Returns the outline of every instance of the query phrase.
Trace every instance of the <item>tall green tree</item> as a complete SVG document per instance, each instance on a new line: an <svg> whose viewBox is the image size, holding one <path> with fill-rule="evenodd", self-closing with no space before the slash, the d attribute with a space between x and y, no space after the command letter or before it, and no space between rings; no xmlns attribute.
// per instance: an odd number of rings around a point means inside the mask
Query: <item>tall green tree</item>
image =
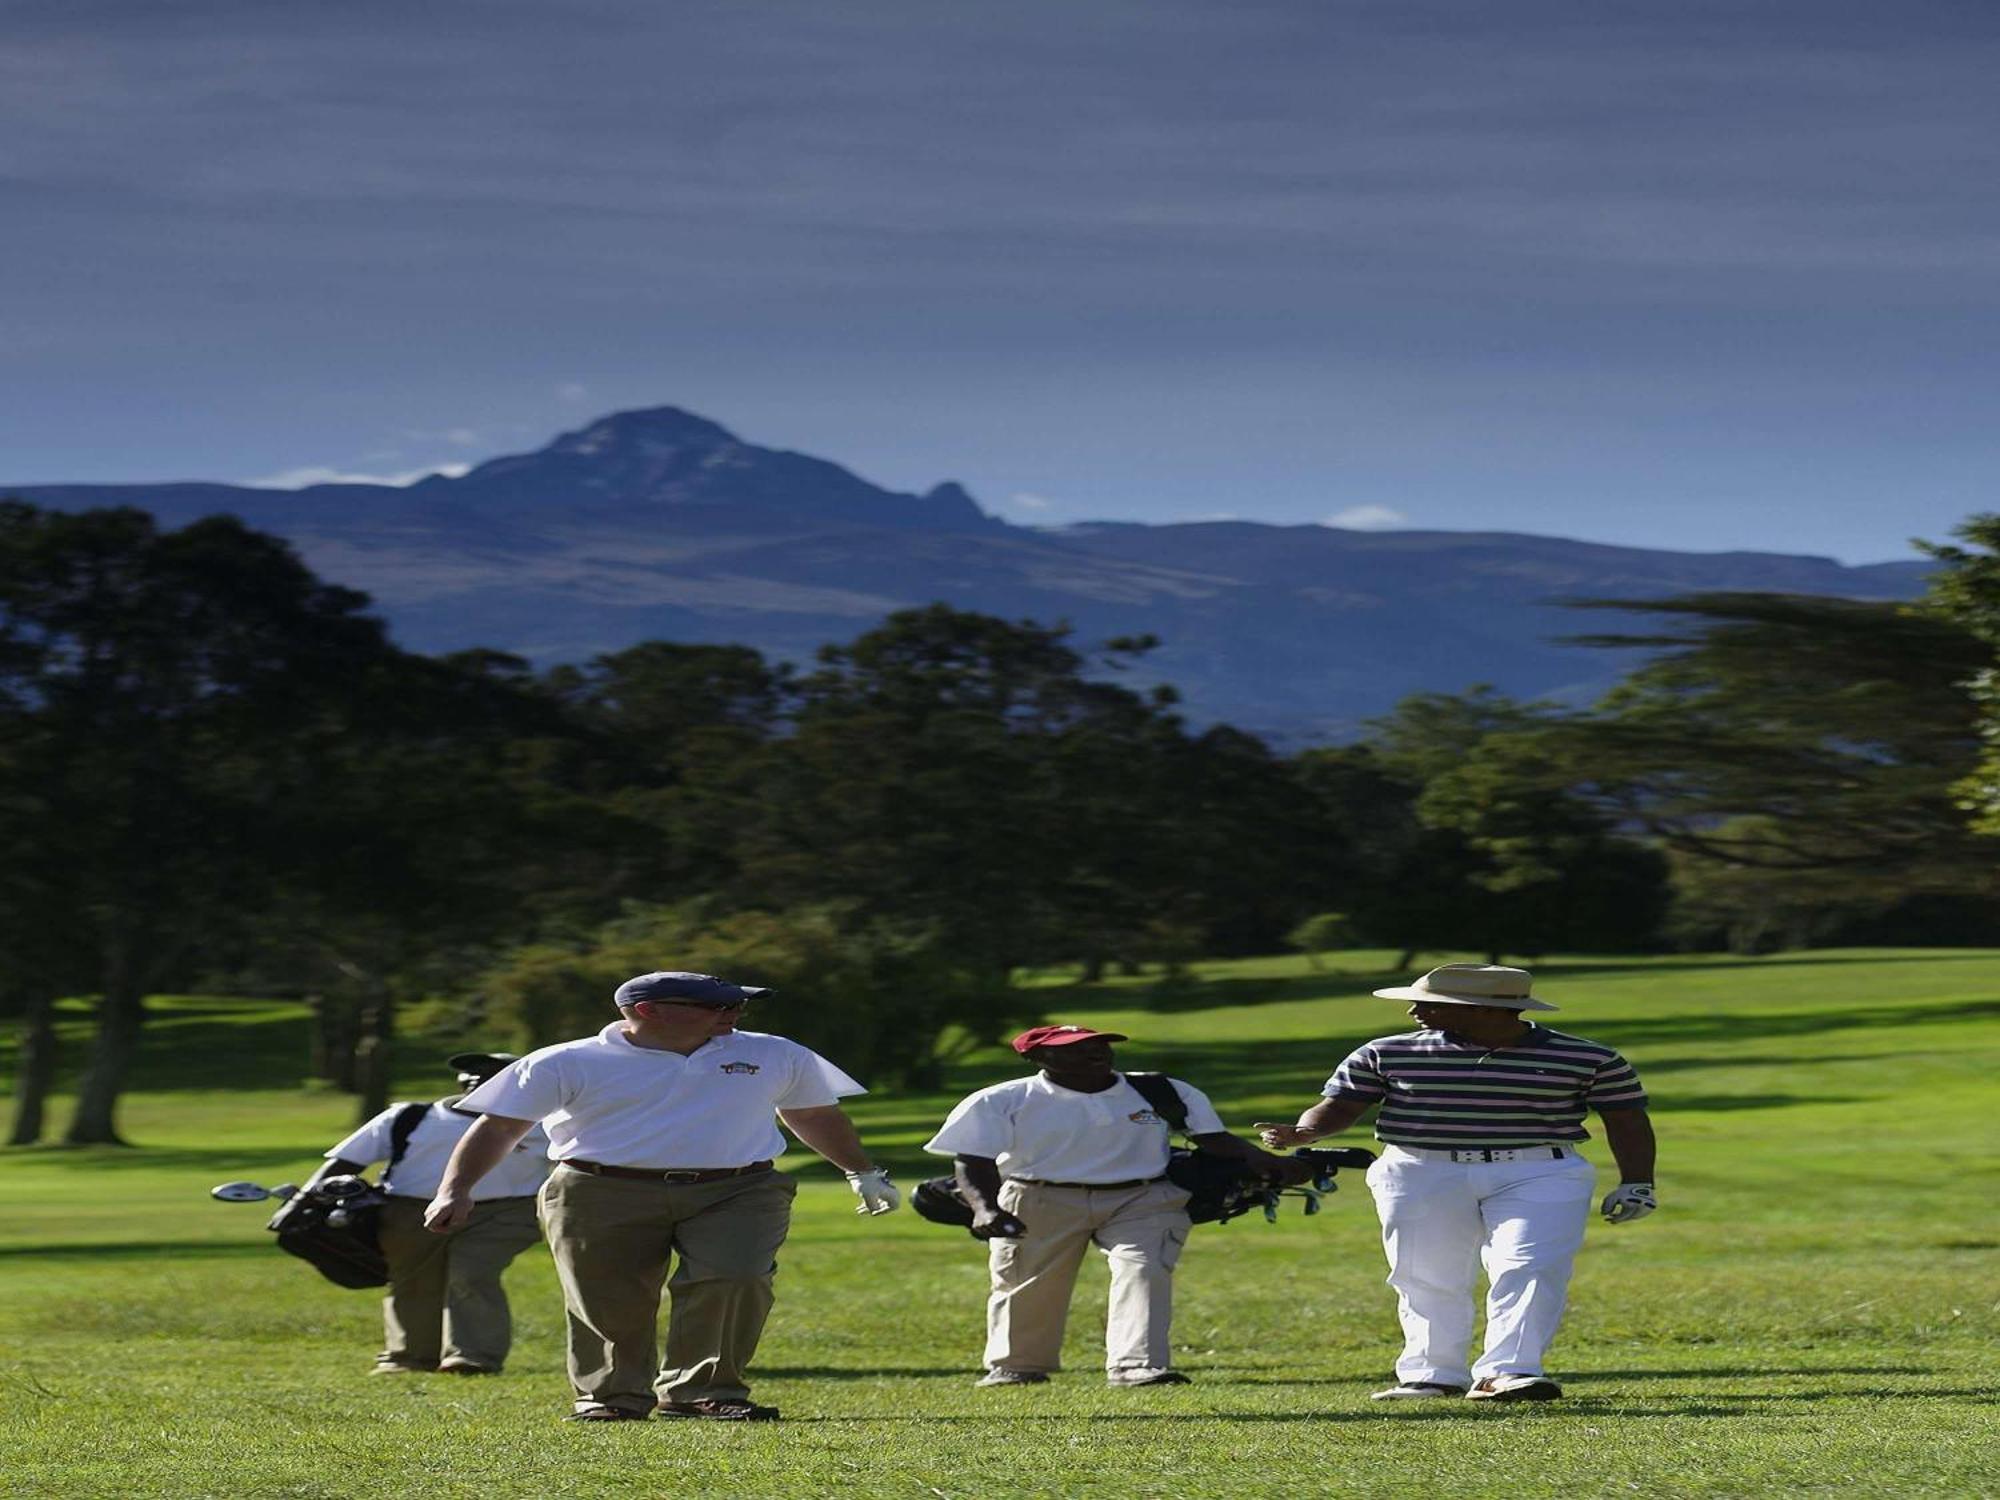
<svg viewBox="0 0 2000 1500"><path fill-rule="evenodd" d="M62 947L88 959L100 1023L67 1138L74 1143L117 1143L116 1104L144 1017L144 997L185 964L200 933L265 899L271 853L285 837L288 810L271 796L269 753L391 650L361 595L317 581L283 544L222 517L163 534L142 511L116 510L61 514L0 502L0 715L15 733L0 764L7 799L33 823L11 884L36 892L2 920L15 933L50 912Z"/></svg>
<svg viewBox="0 0 2000 1500"><path fill-rule="evenodd" d="M2000 834L2000 513L1986 513L1971 517L1953 533L1966 545L1916 544L1944 566L1930 578L1929 608L1975 638L1985 649L1985 660L1970 671L1963 684L1977 710L1980 751L1972 768L1953 785L1960 806L1971 814L1974 830L1985 835Z"/></svg>

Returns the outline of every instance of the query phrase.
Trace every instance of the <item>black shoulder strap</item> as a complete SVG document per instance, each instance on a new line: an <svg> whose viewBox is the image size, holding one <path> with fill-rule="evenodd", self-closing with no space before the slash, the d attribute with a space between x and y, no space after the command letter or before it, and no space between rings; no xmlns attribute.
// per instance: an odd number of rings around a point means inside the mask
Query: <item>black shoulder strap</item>
<svg viewBox="0 0 2000 1500"><path fill-rule="evenodd" d="M405 1154L412 1135L429 1111L430 1104L414 1102L401 1105L397 1110L391 1125L390 1139L391 1151L381 1176L384 1183Z"/></svg>
<svg viewBox="0 0 2000 1500"><path fill-rule="evenodd" d="M1175 1132L1185 1134L1188 1128L1188 1118L1185 1103L1167 1076L1157 1072L1127 1072L1122 1076L1170 1125Z"/></svg>

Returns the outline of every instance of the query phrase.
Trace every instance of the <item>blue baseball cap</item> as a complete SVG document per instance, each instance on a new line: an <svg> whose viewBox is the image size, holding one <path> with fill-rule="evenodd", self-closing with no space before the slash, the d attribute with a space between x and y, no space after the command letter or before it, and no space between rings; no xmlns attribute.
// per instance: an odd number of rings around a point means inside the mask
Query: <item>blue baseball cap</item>
<svg viewBox="0 0 2000 1500"><path fill-rule="evenodd" d="M681 971L656 971L633 977L619 986L614 997L616 1004L623 1008L642 1001L662 1001L698 1004L720 1008L734 1006L771 992L768 988L740 986L710 975Z"/></svg>

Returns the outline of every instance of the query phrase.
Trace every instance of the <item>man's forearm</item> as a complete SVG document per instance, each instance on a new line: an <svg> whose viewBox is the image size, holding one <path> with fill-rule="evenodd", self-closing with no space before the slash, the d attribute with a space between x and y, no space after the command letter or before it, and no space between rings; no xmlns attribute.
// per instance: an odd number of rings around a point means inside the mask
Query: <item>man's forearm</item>
<svg viewBox="0 0 2000 1500"><path fill-rule="evenodd" d="M1302 1113L1296 1123L1299 1127L1312 1133L1315 1138L1336 1134L1348 1128L1361 1118L1371 1106L1373 1101L1342 1097L1323 1098Z"/></svg>
<svg viewBox="0 0 2000 1500"><path fill-rule="evenodd" d="M969 1206L977 1213L990 1211L999 1212L998 1196L1002 1180L995 1159L975 1156L959 1156L954 1158L954 1176Z"/></svg>
<svg viewBox="0 0 2000 1500"><path fill-rule="evenodd" d="M437 1198L449 1198L469 1194L474 1186L505 1159L534 1125L534 1121L495 1115L482 1115L461 1138L449 1161L437 1192Z"/></svg>
<svg viewBox="0 0 2000 1500"><path fill-rule="evenodd" d="M1629 1183L1655 1181L1656 1139L1647 1111L1642 1108L1600 1111L1599 1118L1609 1147L1619 1169L1621 1181Z"/></svg>
<svg viewBox="0 0 2000 1500"><path fill-rule="evenodd" d="M852 1122L838 1105L779 1111L779 1118L801 1142L844 1172L855 1173L873 1170L873 1163L864 1147Z"/></svg>

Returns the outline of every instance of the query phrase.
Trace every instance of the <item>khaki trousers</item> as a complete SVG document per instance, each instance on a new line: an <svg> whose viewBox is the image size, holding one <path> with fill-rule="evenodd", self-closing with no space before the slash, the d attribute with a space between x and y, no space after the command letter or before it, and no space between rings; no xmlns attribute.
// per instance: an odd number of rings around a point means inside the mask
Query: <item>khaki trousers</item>
<svg viewBox="0 0 2000 1500"><path fill-rule="evenodd" d="M1186 1191L1164 1180L1136 1187L1108 1189L1058 1187L1011 1180L1003 1183L998 1203L1028 1226L1025 1237L988 1241L991 1278L985 1363L990 1368L1045 1373L1059 1369L1064 1328L1076 1278L1086 1247L1094 1243L1108 1258L1111 1280L1105 1342L1107 1375L1170 1367L1171 1277L1190 1229Z"/></svg>
<svg viewBox="0 0 2000 1500"><path fill-rule="evenodd" d="M776 1170L692 1185L598 1176L559 1166L541 1190L542 1217L566 1300L568 1369L579 1407L598 1403L649 1413L657 1401L748 1398L745 1374L770 1311L777 1252L786 1237L796 1182ZM671 1299L664 1362L659 1361L657 1325L663 1286Z"/></svg>
<svg viewBox="0 0 2000 1500"><path fill-rule="evenodd" d="M427 1200L392 1196L381 1206L378 1234L391 1281L383 1306L386 1344L377 1364L431 1370L446 1362L496 1371L503 1367L511 1342L511 1317L501 1278L509 1262L540 1238L532 1196L476 1202L470 1222L450 1235L436 1235L422 1226Z"/></svg>

